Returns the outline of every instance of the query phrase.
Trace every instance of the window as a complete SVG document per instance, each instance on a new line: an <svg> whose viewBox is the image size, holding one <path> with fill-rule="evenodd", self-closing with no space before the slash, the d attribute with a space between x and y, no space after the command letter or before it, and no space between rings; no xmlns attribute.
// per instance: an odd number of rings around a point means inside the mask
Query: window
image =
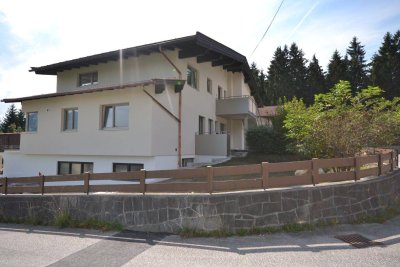
<svg viewBox="0 0 400 267"><path fill-rule="evenodd" d="M215 121L215 125L214 129L215 133L218 133L218 123L219 122Z"/></svg>
<svg viewBox="0 0 400 267"><path fill-rule="evenodd" d="M93 172L93 163L91 162L58 162L58 175L78 174L89 172Z"/></svg>
<svg viewBox="0 0 400 267"><path fill-rule="evenodd" d="M218 99L222 99L223 95L223 91L222 87L218 86Z"/></svg>
<svg viewBox="0 0 400 267"><path fill-rule="evenodd" d="M221 123L220 124L220 133L222 134L226 133L225 130L225 124Z"/></svg>
<svg viewBox="0 0 400 267"><path fill-rule="evenodd" d="M212 94L212 80L208 78L207 81L207 92L211 94Z"/></svg>
<svg viewBox="0 0 400 267"><path fill-rule="evenodd" d="M91 72L89 73L79 74L78 83L79 86L84 86L93 85L98 83L98 73L96 72Z"/></svg>
<svg viewBox="0 0 400 267"><path fill-rule="evenodd" d="M78 109L76 108L72 108L70 109L65 109L64 112L64 119L63 117L64 123L63 130L65 131L72 130L76 130L78 127Z"/></svg>
<svg viewBox="0 0 400 267"><path fill-rule="evenodd" d="M128 127L129 115L129 108L128 104L119 104L115 105L109 105L103 106L103 115L102 128L126 128Z"/></svg>
<svg viewBox="0 0 400 267"><path fill-rule="evenodd" d="M27 132L37 132L38 118L38 112L28 112L27 115L27 128L26 126Z"/></svg>
<svg viewBox="0 0 400 267"><path fill-rule="evenodd" d="M208 119L208 133L211 134L213 133L213 126L214 124L212 119Z"/></svg>
<svg viewBox="0 0 400 267"><path fill-rule="evenodd" d="M182 167L190 167L192 166L194 162L194 158L182 158Z"/></svg>
<svg viewBox="0 0 400 267"><path fill-rule="evenodd" d="M188 66L187 69L187 83L192 87L196 89L198 89L198 74L197 70L190 66Z"/></svg>
<svg viewBox="0 0 400 267"><path fill-rule="evenodd" d="M199 121L198 130L198 134L204 134L204 117L200 116L199 117Z"/></svg>
<svg viewBox="0 0 400 267"><path fill-rule="evenodd" d="M113 163L113 172L126 172L135 171L139 171L142 169L144 169L144 164L138 163Z"/></svg>

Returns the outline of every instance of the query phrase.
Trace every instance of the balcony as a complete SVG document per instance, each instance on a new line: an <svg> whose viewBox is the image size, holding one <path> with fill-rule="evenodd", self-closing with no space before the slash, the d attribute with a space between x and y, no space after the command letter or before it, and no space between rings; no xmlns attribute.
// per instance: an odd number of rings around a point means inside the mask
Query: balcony
<svg viewBox="0 0 400 267"><path fill-rule="evenodd" d="M234 96L216 100L216 114L217 116L233 118L242 118L249 115L255 118L257 117L257 106L252 96L244 95L246 96Z"/></svg>
<svg viewBox="0 0 400 267"><path fill-rule="evenodd" d="M225 133L220 133L218 134L214 133L209 134L196 134L195 139L195 155L222 156L228 156L230 151L230 138L229 134Z"/></svg>

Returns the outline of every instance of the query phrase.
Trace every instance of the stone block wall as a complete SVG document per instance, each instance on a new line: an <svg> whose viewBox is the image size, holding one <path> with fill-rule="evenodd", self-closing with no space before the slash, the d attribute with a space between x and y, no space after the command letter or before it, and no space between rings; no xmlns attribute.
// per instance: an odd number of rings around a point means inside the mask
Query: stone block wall
<svg viewBox="0 0 400 267"><path fill-rule="evenodd" d="M67 211L75 218L82 220L92 217L102 220L118 222L128 229L143 231L175 233L183 228L189 228L208 231L212 230L223 229L234 231L238 229L271 226L279 226L291 223L312 223L325 222L334 220L343 223L349 222L357 219L364 215L373 215L378 211L400 200L400 170L385 177L380 177L354 182L341 183L273 190L202 195L195 194L165 195L87 195L14 195L0 196L0 216L24 219L38 217L50 221L62 211Z"/></svg>

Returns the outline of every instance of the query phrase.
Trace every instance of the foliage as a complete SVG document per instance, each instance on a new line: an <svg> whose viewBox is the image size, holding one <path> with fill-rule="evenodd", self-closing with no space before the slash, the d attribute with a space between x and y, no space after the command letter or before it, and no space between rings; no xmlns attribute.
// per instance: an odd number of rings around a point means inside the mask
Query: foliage
<svg viewBox="0 0 400 267"><path fill-rule="evenodd" d="M335 50L328 65L328 70L326 78L327 86L329 88L331 88L337 83L341 80L347 80L348 76L347 69L347 63L348 61L346 56L343 60L340 54L337 50Z"/></svg>
<svg viewBox="0 0 400 267"><path fill-rule="evenodd" d="M367 75L365 59L365 54L364 45L363 47L359 41L358 43L357 37L353 37L352 42L351 40L350 45L347 50L347 53L349 57L348 68L348 76L351 86L353 93L360 91L360 89L365 87L368 83L367 79Z"/></svg>
<svg viewBox="0 0 400 267"><path fill-rule="evenodd" d="M315 104L307 108L303 101L296 98L289 102L285 103L284 108L287 113L283 126L287 129L287 136L290 141L289 150L310 157L324 158L345 157L353 156L361 151L362 147L373 147L390 145L396 142L400 132L400 128L397 122L400 118L400 111L397 104L400 100L396 98L392 101L385 100L382 96L382 90L377 87L369 87L360 91L353 97L350 83L346 81L341 81L325 94L320 94L315 97Z"/></svg>
<svg viewBox="0 0 400 267"><path fill-rule="evenodd" d="M400 96L400 31L397 31L393 36L389 32L384 36L382 44L377 53L373 56L371 64L371 76L372 84L381 88L385 91L385 96L390 99L392 99L396 96Z"/></svg>
<svg viewBox="0 0 400 267"><path fill-rule="evenodd" d="M277 114L272 119L272 125L264 125L255 127L248 130L246 134L246 140L249 147L250 151L258 153L269 154L275 154L280 155L286 153L286 136L285 138L286 131L283 126L283 122L285 117L285 113L282 106L278 106L277 110Z"/></svg>
<svg viewBox="0 0 400 267"><path fill-rule="evenodd" d="M314 95L320 93L325 93L326 84L325 79L324 72L319 64L318 60L314 55L312 59L307 68L306 79L306 88L303 96L304 101L307 105L311 105L313 103L314 99Z"/></svg>
<svg viewBox="0 0 400 267"><path fill-rule="evenodd" d="M259 153L272 154L282 154L285 150L285 146L282 146L282 142L279 137L277 133L273 131L273 127L263 125L252 128L247 131L246 138L247 143L250 151Z"/></svg>
<svg viewBox="0 0 400 267"><path fill-rule="evenodd" d="M22 110L17 110L14 104L12 104L7 111L4 118L0 124L0 132L9 133L17 132L21 132L24 131L25 127L25 119Z"/></svg>

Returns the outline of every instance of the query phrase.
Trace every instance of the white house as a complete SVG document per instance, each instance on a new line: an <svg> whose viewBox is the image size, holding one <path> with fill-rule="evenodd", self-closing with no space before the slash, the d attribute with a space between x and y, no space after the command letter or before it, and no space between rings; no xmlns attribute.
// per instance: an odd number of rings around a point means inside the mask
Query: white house
<svg viewBox="0 0 400 267"><path fill-rule="evenodd" d="M257 108L251 93L255 90L255 84L245 57L226 46L198 32L194 35L85 57L39 67L32 67L31 71L41 75L57 75L57 89L55 93L1 100L6 103L21 102L23 111L26 115L26 132L21 134L20 150L6 150L4 154L4 175L10 177L43 174L74 174L88 171L99 172L125 171L144 168L149 169L167 169L187 166L194 162L210 162L214 159L226 158L232 150L246 150L245 137L246 129L258 123Z"/></svg>

